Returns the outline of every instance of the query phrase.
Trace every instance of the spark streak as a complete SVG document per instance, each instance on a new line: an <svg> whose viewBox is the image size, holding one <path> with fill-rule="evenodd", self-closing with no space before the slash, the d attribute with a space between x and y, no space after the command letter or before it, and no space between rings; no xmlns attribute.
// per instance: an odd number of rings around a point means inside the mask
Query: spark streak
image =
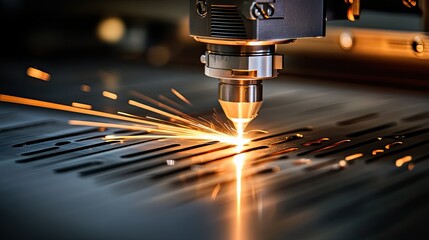
<svg viewBox="0 0 429 240"><path fill-rule="evenodd" d="M104 97L109 98L113 100L116 100L118 98L117 94L107 91L103 91L102 94Z"/></svg>
<svg viewBox="0 0 429 240"><path fill-rule="evenodd" d="M30 66L27 70L27 75L34 78L44 81L49 81L50 79L50 74L35 68L31 67Z"/></svg>
<svg viewBox="0 0 429 240"><path fill-rule="evenodd" d="M173 88L171 88L171 92L177 96L177 97L190 106L193 106L193 104L185 97L179 92Z"/></svg>
<svg viewBox="0 0 429 240"><path fill-rule="evenodd" d="M103 138L107 141L120 140L126 140L152 138L188 139L212 140L237 145L244 145L249 144L250 140L240 137L233 136L227 133L214 129L213 126L207 126L206 123L190 117L187 118L170 113L133 100L129 100L129 104L158 114L162 116L170 119L170 121L149 117L144 118L134 115L121 112L115 114L93 110L79 106L71 106L55 103L32 99L8 95L0 94L0 102L7 102L58 110L83 114L124 121L130 124L125 124L90 121L70 120L68 124L75 125L90 126L116 128L145 131L152 134L148 134L133 136L108 135Z"/></svg>

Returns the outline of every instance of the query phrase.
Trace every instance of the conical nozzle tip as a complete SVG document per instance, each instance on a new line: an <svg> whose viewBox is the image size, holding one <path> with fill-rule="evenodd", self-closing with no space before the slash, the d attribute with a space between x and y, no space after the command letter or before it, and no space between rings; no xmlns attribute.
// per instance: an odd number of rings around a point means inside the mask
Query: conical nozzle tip
<svg viewBox="0 0 429 240"><path fill-rule="evenodd" d="M262 104L262 101L256 102L231 102L227 101L219 100L221 106L224 111L226 116L231 120L237 130L238 134L242 134L248 125L257 115L260 108Z"/></svg>

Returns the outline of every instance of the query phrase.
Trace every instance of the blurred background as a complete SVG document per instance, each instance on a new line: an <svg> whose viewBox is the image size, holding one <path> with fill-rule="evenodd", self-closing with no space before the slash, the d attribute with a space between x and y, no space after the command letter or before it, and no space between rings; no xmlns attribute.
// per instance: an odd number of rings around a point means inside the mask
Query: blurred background
<svg viewBox="0 0 429 240"><path fill-rule="evenodd" d="M58 59L111 59L123 61L135 61L155 66L163 66L169 64L182 64L203 66L199 61L199 56L205 51L205 45L195 41L189 36L188 21L189 1L185 0L138 0L116 1L112 0L98 1L67 0L63 1L43 0L36 1L20 0L0 0L2 33L1 62L25 58ZM285 74L313 76L330 81L334 80L380 85L384 87L398 86L420 90L427 90L429 85L426 77L429 56L424 44L427 39L428 22L426 1L406 0L361 0L361 17L358 21L338 20L329 21L325 39L303 39L291 44L279 46L279 52L285 54ZM327 12L329 18L334 13Z"/></svg>

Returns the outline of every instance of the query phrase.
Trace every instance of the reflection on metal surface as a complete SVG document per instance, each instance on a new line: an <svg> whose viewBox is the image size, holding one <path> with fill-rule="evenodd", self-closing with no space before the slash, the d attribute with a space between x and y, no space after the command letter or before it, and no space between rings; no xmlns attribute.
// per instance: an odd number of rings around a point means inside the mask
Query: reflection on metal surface
<svg viewBox="0 0 429 240"><path fill-rule="evenodd" d="M404 142L396 141L398 142L394 142L386 145L385 148L386 149L388 150L392 148L393 147L397 146L398 145L402 145L403 143Z"/></svg>
<svg viewBox="0 0 429 240"><path fill-rule="evenodd" d="M340 34L339 40L341 48L345 50L351 50L353 46L354 42L353 34L350 32L344 32Z"/></svg>
<svg viewBox="0 0 429 240"><path fill-rule="evenodd" d="M404 164L411 161L413 159L412 156L407 156L400 158L396 160L395 164L397 167L401 167Z"/></svg>
<svg viewBox="0 0 429 240"><path fill-rule="evenodd" d="M345 140L341 140L330 145L329 146L323 147L314 151L315 152L319 152L324 151L328 149L334 148L340 145L347 143L351 141L350 139L343 139Z"/></svg>
<svg viewBox="0 0 429 240"><path fill-rule="evenodd" d="M363 156L363 153L357 153L355 154L350 155L344 158L346 159L344 160L349 161L354 160Z"/></svg>
<svg viewBox="0 0 429 240"><path fill-rule="evenodd" d="M236 182L236 217L235 234L234 240L242 240L246 239L245 236L245 227L243 226L242 217L242 176L243 168L245 160L245 155L243 154L239 154L235 156L234 155L233 162L235 166ZM242 146L238 145L236 148L236 152L239 153L242 151Z"/></svg>
<svg viewBox="0 0 429 240"><path fill-rule="evenodd" d="M81 85L81 91L86 92L90 92L91 91L91 87L89 85L83 84L85 85Z"/></svg>
<svg viewBox="0 0 429 240"><path fill-rule="evenodd" d="M72 102L71 106L72 104L72 106L77 108L88 109L88 110L92 109L92 106L88 104L80 103L76 102Z"/></svg>
<svg viewBox="0 0 429 240"><path fill-rule="evenodd" d="M327 141L331 140L330 139L325 137L323 138L318 139L303 143L302 146L306 147L315 145L319 145L324 142Z"/></svg>
<svg viewBox="0 0 429 240"><path fill-rule="evenodd" d="M372 155L376 155L380 153L383 153L384 151L384 149L376 149L372 151Z"/></svg>

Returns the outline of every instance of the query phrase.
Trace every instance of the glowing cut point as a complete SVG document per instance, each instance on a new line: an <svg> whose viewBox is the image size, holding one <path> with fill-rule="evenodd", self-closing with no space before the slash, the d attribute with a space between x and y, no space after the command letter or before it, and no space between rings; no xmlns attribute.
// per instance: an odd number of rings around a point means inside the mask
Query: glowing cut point
<svg viewBox="0 0 429 240"><path fill-rule="evenodd" d="M248 124L256 117L259 110L262 104L262 101L258 102L233 102L225 101L218 99L219 102L226 116L234 125L236 129L239 136L242 135Z"/></svg>

